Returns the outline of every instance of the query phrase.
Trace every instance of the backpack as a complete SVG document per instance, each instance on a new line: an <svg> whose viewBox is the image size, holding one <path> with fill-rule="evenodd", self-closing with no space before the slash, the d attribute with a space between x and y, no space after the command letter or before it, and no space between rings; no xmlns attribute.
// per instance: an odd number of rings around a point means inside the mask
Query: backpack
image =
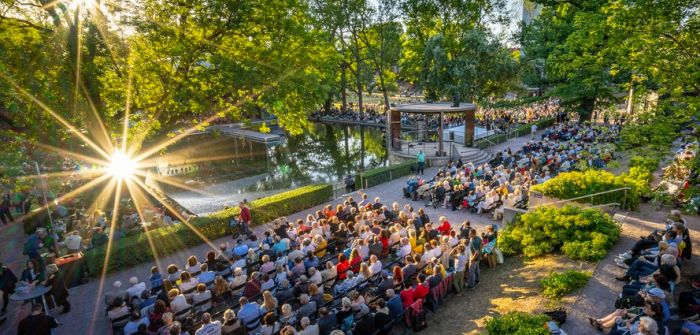
<svg viewBox="0 0 700 335"><path fill-rule="evenodd" d="M412 320L412 326L413 332L418 332L426 328L427 328L427 326L426 313L424 309L419 310L421 311L414 312Z"/></svg>
<svg viewBox="0 0 700 335"><path fill-rule="evenodd" d="M560 325L565 323L567 318L567 314L566 310L562 309L558 309L556 310L544 312L544 314L549 316L552 320L556 322Z"/></svg>

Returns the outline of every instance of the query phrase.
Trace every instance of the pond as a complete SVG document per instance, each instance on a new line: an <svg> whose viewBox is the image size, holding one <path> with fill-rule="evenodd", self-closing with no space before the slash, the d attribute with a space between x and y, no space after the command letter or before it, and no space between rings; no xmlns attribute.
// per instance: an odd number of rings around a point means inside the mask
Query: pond
<svg viewBox="0 0 700 335"><path fill-rule="evenodd" d="M339 183L349 174L390 164L384 144L383 129L374 127L355 127L324 125L317 125L300 136L285 136L281 129L273 128L272 132L284 135L281 143L267 144L238 139L224 135L204 133L189 136L168 148L160 158L155 173L186 185L193 190L185 190L160 182L160 187L171 197L185 207L198 214L220 210L225 205L234 205L244 199L250 200L313 183Z"/></svg>

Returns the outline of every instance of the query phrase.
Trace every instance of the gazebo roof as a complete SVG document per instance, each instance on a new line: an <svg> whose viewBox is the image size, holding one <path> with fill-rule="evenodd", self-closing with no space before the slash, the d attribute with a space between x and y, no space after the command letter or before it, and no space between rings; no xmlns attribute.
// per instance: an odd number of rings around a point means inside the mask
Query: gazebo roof
<svg viewBox="0 0 700 335"><path fill-rule="evenodd" d="M452 103L415 103L411 104L403 104L392 107L390 109L403 113L419 113L423 114L440 113L457 113L471 111L475 111L477 107L473 104L467 103L460 103L459 107L454 107Z"/></svg>

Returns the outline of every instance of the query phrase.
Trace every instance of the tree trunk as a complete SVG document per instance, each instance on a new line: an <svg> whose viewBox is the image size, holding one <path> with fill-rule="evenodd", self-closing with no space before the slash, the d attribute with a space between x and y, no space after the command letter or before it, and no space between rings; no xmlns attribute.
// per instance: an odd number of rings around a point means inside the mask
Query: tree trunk
<svg viewBox="0 0 700 335"><path fill-rule="evenodd" d="M580 122L592 121L591 120L591 116L592 118L593 111L595 104L595 98L592 98L588 97L590 98L585 98L580 102L579 107Z"/></svg>
<svg viewBox="0 0 700 335"><path fill-rule="evenodd" d="M381 88L383 94L385 111L389 110L390 108L388 93L385 84L384 80L383 71L380 69L378 69Z"/></svg>
<svg viewBox="0 0 700 335"><path fill-rule="evenodd" d="M347 111L347 80L346 75L347 67L345 61L343 61L341 65L341 89L342 105L341 110L343 113Z"/></svg>
<svg viewBox="0 0 700 335"><path fill-rule="evenodd" d="M363 96L361 77L361 61L358 56L357 58L356 79L357 91L358 103L359 113L359 117L360 121L362 120L363 116Z"/></svg>

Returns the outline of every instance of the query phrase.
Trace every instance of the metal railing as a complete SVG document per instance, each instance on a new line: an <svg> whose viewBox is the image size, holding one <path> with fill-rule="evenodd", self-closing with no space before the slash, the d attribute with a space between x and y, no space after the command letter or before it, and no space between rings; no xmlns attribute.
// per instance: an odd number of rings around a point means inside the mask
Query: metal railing
<svg viewBox="0 0 700 335"><path fill-rule="evenodd" d="M627 191L632 189L629 187L623 187L615 189L599 192L577 197L568 199L559 200L534 206L527 206L531 209L543 206L554 205L558 205L560 204L574 202L578 200L585 199L589 199L592 208L613 205L617 205L624 209L626 202ZM610 203L604 204L594 205L593 198L598 195L606 194L616 192L620 192L618 191L623 191L623 199L622 204L616 203ZM530 190L529 199L532 199L534 191Z"/></svg>

